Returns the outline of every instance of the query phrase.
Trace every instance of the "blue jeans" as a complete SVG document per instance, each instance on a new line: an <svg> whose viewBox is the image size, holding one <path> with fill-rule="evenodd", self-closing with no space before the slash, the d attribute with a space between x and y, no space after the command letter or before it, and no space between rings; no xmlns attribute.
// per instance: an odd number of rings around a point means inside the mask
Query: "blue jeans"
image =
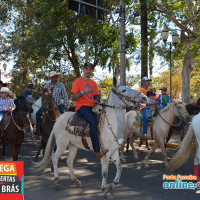
<svg viewBox="0 0 200 200"><path fill-rule="evenodd" d="M0 122L1 122L3 118L6 114L8 111L0 111Z"/></svg>
<svg viewBox="0 0 200 200"><path fill-rule="evenodd" d="M100 148L98 136L97 131L97 121L95 116L93 112L92 113L92 108L94 107L82 106L77 112L80 116L84 118L87 123L88 121L90 128L90 135L94 151L95 152L100 152Z"/></svg>
<svg viewBox="0 0 200 200"><path fill-rule="evenodd" d="M38 124L40 119L42 115L42 107L40 107L38 111L36 113L36 127L38 127ZM62 114L66 111L65 110L62 104L58 105L57 104L59 112Z"/></svg>
<svg viewBox="0 0 200 200"><path fill-rule="evenodd" d="M142 114L144 119L143 120L143 135L146 134L147 134L148 119L149 113L149 109L147 108L143 108L141 111Z"/></svg>

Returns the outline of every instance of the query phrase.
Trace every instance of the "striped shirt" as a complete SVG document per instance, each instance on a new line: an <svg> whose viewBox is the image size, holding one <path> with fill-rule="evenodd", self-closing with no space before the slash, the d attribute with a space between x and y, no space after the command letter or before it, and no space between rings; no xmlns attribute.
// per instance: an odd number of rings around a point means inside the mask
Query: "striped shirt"
<svg viewBox="0 0 200 200"><path fill-rule="evenodd" d="M52 94L56 104L58 105L62 104L61 99L61 97L63 97L64 105L67 105L68 103L68 98L64 84L59 82L59 81L54 85L50 82L52 81L48 81L46 85L43 87L47 88L51 88L54 87Z"/></svg>
<svg viewBox="0 0 200 200"><path fill-rule="evenodd" d="M16 106L15 105L13 100L9 97L6 99L5 99L1 97L0 100L0 111L8 111L8 107L10 107L14 109L15 109Z"/></svg>

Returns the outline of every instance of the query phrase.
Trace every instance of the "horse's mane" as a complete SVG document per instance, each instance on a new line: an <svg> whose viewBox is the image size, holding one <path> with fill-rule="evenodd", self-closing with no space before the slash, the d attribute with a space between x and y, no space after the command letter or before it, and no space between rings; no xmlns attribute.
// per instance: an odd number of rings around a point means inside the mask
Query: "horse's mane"
<svg viewBox="0 0 200 200"><path fill-rule="evenodd" d="M163 109L159 110L160 113L163 113L167 111L167 109L168 111L172 103L171 103L169 104Z"/></svg>

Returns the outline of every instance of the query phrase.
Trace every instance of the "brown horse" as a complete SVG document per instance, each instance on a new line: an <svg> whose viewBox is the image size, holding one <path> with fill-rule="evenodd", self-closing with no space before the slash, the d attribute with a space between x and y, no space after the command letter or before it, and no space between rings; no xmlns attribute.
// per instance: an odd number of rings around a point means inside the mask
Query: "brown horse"
<svg viewBox="0 0 200 200"><path fill-rule="evenodd" d="M19 96L14 101L16 107L12 112L8 112L4 118L3 118L1 123L0 126L0 139L3 145L9 145L11 151L11 155L13 159L13 161L17 161L18 160L18 156L21 146L22 143L24 139L24 131L25 133L29 133L33 131L33 129L29 119L27 115L30 111L29 107L27 102L23 96Z"/></svg>
<svg viewBox="0 0 200 200"><path fill-rule="evenodd" d="M54 100L52 96L52 92L53 88L49 89L45 88L42 88L42 94L41 98L42 104L42 117L39 122L39 130L41 137L42 137L40 146L38 151L35 157L35 161L37 161L39 154L40 156L40 152L43 148L43 154L46 147L46 145L48 141L49 136L53 128L53 126L55 122L59 116L60 115L58 109L57 105L56 105Z"/></svg>

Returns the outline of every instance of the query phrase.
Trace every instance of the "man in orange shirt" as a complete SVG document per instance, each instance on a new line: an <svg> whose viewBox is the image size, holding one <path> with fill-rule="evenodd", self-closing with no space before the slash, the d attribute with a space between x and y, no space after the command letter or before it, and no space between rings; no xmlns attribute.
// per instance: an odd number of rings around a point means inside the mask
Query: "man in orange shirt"
<svg viewBox="0 0 200 200"><path fill-rule="evenodd" d="M147 96L147 92L151 90L148 88L150 84L151 79L147 77L143 77L141 80L142 84L142 88L138 91L141 93L142 93Z"/></svg>
<svg viewBox="0 0 200 200"><path fill-rule="evenodd" d="M108 152L108 149L103 149L101 152L99 142L97 131L97 122L94 113L92 112L92 108L96 106L99 103L95 100L94 99L94 95L99 95L99 90L98 90L96 82L91 79L90 78L92 74L95 66L88 62L87 61L84 65L83 70L83 77L81 77L75 80L73 84L71 92L73 102L74 100L75 102L75 107L78 114L85 119L85 121L89 123L90 129L90 135L93 147L95 153L97 158L100 158Z"/></svg>

